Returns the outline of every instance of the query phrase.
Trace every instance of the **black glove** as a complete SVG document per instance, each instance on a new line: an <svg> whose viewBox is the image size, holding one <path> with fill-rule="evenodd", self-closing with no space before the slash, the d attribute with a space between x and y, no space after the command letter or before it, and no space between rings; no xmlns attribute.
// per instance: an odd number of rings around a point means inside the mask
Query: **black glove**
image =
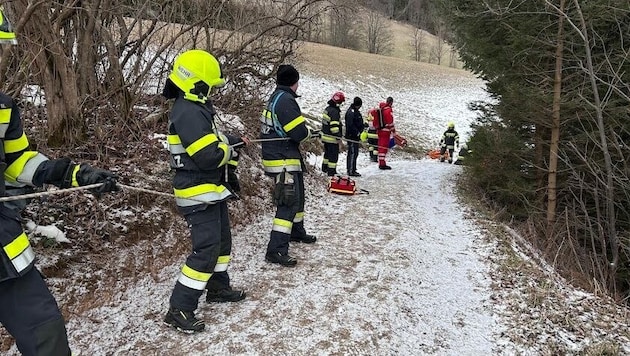
<svg viewBox="0 0 630 356"><path fill-rule="evenodd" d="M310 137L308 137L312 139L315 138L320 138L321 136L321 131L317 130L311 130L310 133Z"/></svg>
<svg viewBox="0 0 630 356"><path fill-rule="evenodd" d="M117 176L109 171L97 168L94 168L86 164L81 164L76 176L79 186L89 185L99 183L104 183L99 187L91 189L89 190L98 196L102 193L116 191L120 190L116 183Z"/></svg>
<svg viewBox="0 0 630 356"><path fill-rule="evenodd" d="M241 189L238 177L236 173L235 172L235 168L229 167L228 169L227 182L230 186L234 192L239 193Z"/></svg>

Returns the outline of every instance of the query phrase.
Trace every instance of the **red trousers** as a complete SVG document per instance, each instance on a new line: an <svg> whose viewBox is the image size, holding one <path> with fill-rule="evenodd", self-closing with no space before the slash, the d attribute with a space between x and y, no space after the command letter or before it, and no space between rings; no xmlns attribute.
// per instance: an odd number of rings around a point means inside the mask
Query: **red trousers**
<svg viewBox="0 0 630 356"><path fill-rule="evenodd" d="M380 130L377 132L378 138L378 162L380 167L386 165L386 160L385 160L389 145L390 141L390 130Z"/></svg>

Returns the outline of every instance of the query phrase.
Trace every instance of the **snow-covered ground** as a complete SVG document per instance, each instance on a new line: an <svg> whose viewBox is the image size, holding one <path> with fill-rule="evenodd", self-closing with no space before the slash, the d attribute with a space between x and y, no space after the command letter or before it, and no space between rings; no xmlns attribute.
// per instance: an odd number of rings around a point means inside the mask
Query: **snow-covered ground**
<svg viewBox="0 0 630 356"><path fill-rule="evenodd" d="M525 268L517 277L502 275L496 265L513 256L488 232L487 223L457 199L454 187L463 167L402 154L396 148L388 160L392 171L380 171L364 152L359 156L357 185L370 193L345 197L328 193L320 172L311 173L307 182L306 229L319 238L315 245L292 244L289 252L300 260L294 269L268 264L263 260L274 210L270 204L252 223L233 230L232 286L245 289L249 297L236 304L207 304L202 299L197 314L207 323L206 332L186 336L161 324L184 253L165 267L156 262L151 274L133 275L133 254L142 251L132 247L126 250L130 263L113 290L99 291L103 297L70 316L66 326L75 355L426 355L559 354L582 351L589 345L604 341L616 344L620 353L630 351L627 332L611 336L600 333L597 324L603 322L624 328L624 308L613 316L600 317L593 309L579 303L594 296L571 289L559 278L545 273L529 277ZM364 98L364 111L391 95L395 99L394 111L397 128L414 146L435 147L448 121L454 121L464 143L475 115L466 109L469 101L486 99L482 82L467 73L448 73L428 81L407 80L407 73L385 81L368 76L336 82L316 73L302 73L299 102L306 113L317 116L335 90L345 91L349 103L356 94ZM175 243L189 244L182 224L170 226L164 236L157 236L151 251L158 256ZM589 315L571 314L577 322L558 325L562 310L554 310L556 302L576 303ZM528 304L527 288L534 289L546 278L545 286L562 285L562 294L545 291L543 303ZM531 262L515 243L514 248L526 266ZM340 154L339 171L345 174L345 153ZM321 157L309 156L308 161L318 168ZM104 277L94 270L94 284ZM267 191L269 182L262 180L260 190ZM17 354L14 346L8 355Z"/></svg>

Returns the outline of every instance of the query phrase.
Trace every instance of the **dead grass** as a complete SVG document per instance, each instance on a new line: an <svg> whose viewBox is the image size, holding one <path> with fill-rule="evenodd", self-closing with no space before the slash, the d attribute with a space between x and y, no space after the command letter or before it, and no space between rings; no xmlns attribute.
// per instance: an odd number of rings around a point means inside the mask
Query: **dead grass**
<svg viewBox="0 0 630 356"><path fill-rule="evenodd" d="M328 78L339 80L358 78L369 75L380 78L384 81L400 83L401 79L405 83L410 82L417 83L418 75L429 77L439 74L450 73L461 75L463 70L421 62L417 62L406 59L354 51L347 49L313 43L302 43L298 50L300 65L310 73L324 75Z"/></svg>

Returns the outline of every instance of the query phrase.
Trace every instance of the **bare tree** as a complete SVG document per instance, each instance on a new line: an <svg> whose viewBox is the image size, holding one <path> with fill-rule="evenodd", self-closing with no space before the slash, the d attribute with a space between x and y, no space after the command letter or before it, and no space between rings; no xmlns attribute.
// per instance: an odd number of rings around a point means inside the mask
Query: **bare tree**
<svg viewBox="0 0 630 356"><path fill-rule="evenodd" d="M329 8L328 15L328 29L329 39L326 43L334 46L355 49L359 49L359 40L356 32L357 22L356 11L353 7L352 1L348 2L338 0Z"/></svg>
<svg viewBox="0 0 630 356"><path fill-rule="evenodd" d="M556 43L554 81L553 96L552 121L549 155L548 184L547 203L547 236L551 236L552 228L556 218L557 194L557 178L558 156L558 150L560 135L560 106L562 82L564 36L563 32L564 18L563 14L565 5L565 0L560 0L558 26Z"/></svg>
<svg viewBox="0 0 630 356"><path fill-rule="evenodd" d="M415 28L414 31L412 41L412 46L414 50L414 57L413 57L415 61L421 61L422 54L425 43L426 34L427 33L422 30L418 28Z"/></svg>
<svg viewBox="0 0 630 356"><path fill-rule="evenodd" d="M443 57L448 49L448 47L445 41L445 27L442 23L438 23L437 27L436 38L435 42L431 49L429 60L430 63L435 63L440 65Z"/></svg>
<svg viewBox="0 0 630 356"><path fill-rule="evenodd" d="M388 52L391 48L392 36L388 22L378 13L369 10L364 21L364 34L368 52L376 54L383 54Z"/></svg>
<svg viewBox="0 0 630 356"><path fill-rule="evenodd" d="M123 0L43 0L38 2L16 1L8 4L12 14L19 15L16 28L19 45L0 61L0 74L4 79L10 69L15 81L3 81L4 88L18 94L26 83L35 84L45 93L48 142L56 146L84 141L86 130L95 126L106 136L111 136L111 130L126 130L132 134L138 121L134 120L136 104L148 94L158 94L175 55L188 48L203 48L218 56L224 64L224 71L232 83L223 89L222 104L238 113L252 108L242 102L260 100L260 91L270 80L270 75L278 65L294 54L298 39L306 37L322 11L326 11L331 4L324 0L295 0L278 2L258 1L241 2L186 0L179 2L164 0L127 1Z"/></svg>

